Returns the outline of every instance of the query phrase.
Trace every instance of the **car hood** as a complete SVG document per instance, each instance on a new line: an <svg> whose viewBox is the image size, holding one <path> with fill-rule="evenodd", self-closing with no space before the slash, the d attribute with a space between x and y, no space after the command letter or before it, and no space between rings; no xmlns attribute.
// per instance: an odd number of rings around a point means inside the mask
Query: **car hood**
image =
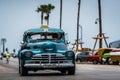
<svg viewBox="0 0 120 80"><path fill-rule="evenodd" d="M64 50L66 49L62 50L59 48L58 47L58 46L62 46L60 45L64 43L60 43L45 41L47 42L42 42L32 43L28 43L27 46L30 47L31 52L32 51L43 53L53 53L60 52L64 52L68 49Z"/></svg>

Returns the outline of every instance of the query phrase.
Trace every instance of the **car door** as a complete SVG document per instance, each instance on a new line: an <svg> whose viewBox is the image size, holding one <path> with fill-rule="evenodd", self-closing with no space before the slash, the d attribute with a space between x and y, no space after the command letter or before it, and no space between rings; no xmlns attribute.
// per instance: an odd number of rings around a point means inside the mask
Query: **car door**
<svg viewBox="0 0 120 80"><path fill-rule="evenodd" d="M85 62L89 61L88 60L89 52L83 52L81 55L81 60Z"/></svg>

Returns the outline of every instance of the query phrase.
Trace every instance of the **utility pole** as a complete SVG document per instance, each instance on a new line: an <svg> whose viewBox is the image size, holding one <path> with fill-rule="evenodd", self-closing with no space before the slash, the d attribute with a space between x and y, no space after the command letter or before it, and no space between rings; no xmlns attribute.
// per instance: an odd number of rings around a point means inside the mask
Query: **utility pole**
<svg viewBox="0 0 120 80"><path fill-rule="evenodd" d="M83 30L82 32L82 26L80 24L79 26L81 29L81 36L79 44L80 44L81 48L81 51L83 47L82 46L83 42L82 37L83 33L82 35Z"/></svg>
<svg viewBox="0 0 120 80"><path fill-rule="evenodd" d="M76 51L78 51L79 41L78 43L79 39L79 22L80 10L80 6L81 0L79 0L78 3L78 9L77 22L77 34L76 47Z"/></svg>
<svg viewBox="0 0 120 80"><path fill-rule="evenodd" d="M98 20L99 22L99 34L95 37L92 38L95 39L95 43L93 48L93 52L91 53L94 53L95 47L97 43L98 38L99 40L99 48L102 48L102 39L104 39L106 46L108 49L108 45L106 39L110 38L109 37L105 37L104 33L105 35L105 33L102 32L102 21L101 8L101 0L98 0L98 6L99 18L96 19L95 24L96 24Z"/></svg>
<svg viewBox="0 0 120 80"><path fill-rule="evenodd" d="M2 37L1 42L3 46L3 54L5 51L5 44L7 40L5 39L7 38L3 38Z"/></svg>
<svg viewBox="0 0 120 80"><path fill-rule="evenodd" d="M101 0L98 0L98 4L99 16L99 37L102 37L102 21L101 8ZM99 39L99 48L102 48L102 39Z"/></svg>
<svg viewBox="0 0 120 80"><path fill-rule="evenodd" d="M62 29L62 0L60 0L60 29Z"/></svg>

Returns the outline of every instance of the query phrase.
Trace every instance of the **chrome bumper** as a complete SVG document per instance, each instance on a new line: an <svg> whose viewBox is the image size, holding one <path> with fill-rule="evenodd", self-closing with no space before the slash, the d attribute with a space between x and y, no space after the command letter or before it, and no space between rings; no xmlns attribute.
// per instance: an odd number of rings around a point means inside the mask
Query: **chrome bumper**
<svg viewBox="0 0 120 80"><path fill-rule="evenodd" d="M50 63L46 63L48 64L25 64L24 67L29 68L65 68L74 67L76 65L72 63L58 63L54 64Z"/></svg>

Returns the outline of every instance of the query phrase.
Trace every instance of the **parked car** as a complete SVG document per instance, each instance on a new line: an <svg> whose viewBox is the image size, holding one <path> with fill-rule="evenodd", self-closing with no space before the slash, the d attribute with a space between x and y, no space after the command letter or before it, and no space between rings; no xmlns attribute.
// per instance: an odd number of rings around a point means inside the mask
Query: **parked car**
<svg viewBox="0 0 120 80"><path fill-rule="evenodd" d="M6 56L6 54L5 53L1 53L2 58L5 58Z"/></svg>
<svg viewBox="0 0 120 80"><path fill-rule="evenodd" d="M11 57L16 58L18 57L18 54L16 53L11 53L11 55L10 53Z"/></svg>
<svg viewBox="0 0 120 80"><path fill-rule="evenodd" d="M88 61L93 63L94 64L98 64L99 60L99 57L98 52L93 53L92 55L88 56Z"/></svg>
<svg viewBox="0 0 120 80"><path fill-rule="evenodd" d="M75 57L76 61L77 62L88 62L88 57L93 54L90 52L85 52L87 51L83 52L80 52L76 53L76 59Z"/></svg>
<svg viewBox="0 0 120 80"><path fill-rule="evenodd" d="M91 56L88 57L88 61L93 62L93 64L97 64L98 63L103 64L107 61L105 60L104 59L105 56L108 57L108 55L104 55L105 53L109 53L114 49L110 48L101 48L99 49L98 49L96 53ZM104 57L103 58L103 56L104 56Z"/></svg>
<svg viewBox="0 0 120 80"><path fill-rule="evenodd" d="M113 49L110 53L110 61L113 63L111 64L119 65L120 59L120 49Z"/></svg>
<svg viewBox="0 0 120 80"><path fill-rule="evenodd" d="M1 61L3 57L2 57L0 53L0 59Z"/></svg>

